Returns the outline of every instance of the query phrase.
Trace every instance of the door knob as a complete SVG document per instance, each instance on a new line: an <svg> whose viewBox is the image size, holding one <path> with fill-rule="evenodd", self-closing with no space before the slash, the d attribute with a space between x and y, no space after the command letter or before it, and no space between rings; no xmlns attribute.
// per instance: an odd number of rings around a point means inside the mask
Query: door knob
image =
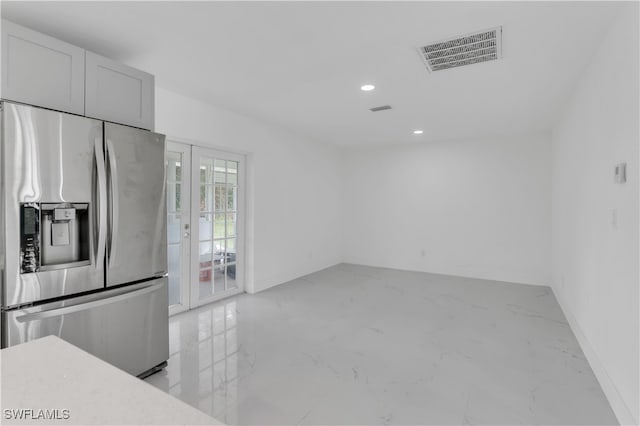
<svg viewBox="0 0 640 426"><path fill-rule="evenodd" d="M190 234L189 232L184 232L184 238L189 238Z"/></svg>

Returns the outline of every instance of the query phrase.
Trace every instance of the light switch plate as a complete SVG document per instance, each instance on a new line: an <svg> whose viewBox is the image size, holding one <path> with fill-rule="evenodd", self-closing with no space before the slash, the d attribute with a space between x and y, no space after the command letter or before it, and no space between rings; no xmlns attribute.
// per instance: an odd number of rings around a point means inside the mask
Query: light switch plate
<svg viewBox="0 0 640 426"><path fill-rule="evenodd" d="M617 183L621 184L626 183L626 163L620 163L615 166L615 183Z"/></svg>

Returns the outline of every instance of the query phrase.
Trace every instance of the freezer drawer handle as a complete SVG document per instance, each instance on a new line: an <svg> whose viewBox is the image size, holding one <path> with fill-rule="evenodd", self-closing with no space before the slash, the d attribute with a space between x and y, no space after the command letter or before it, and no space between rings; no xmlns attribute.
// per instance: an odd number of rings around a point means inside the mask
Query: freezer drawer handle
<svg viewBox="0 0 640 426"><path fill-rule="evenodd" d="M22 323L44 319L63 315L82 311L114 303L156 291L162 287L165 283L158 283L143 288L114 296L85 303L33 313L30 313L16 318L17 321Z"/></svg>

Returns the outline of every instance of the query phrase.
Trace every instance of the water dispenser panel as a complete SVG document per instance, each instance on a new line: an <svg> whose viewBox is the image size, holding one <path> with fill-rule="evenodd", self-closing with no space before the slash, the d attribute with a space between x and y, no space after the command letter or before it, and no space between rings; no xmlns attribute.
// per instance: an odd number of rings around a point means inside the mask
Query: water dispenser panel
<svg viewBox="0 0 640 426"><path fill-rule="evenodd" d="M90 252L91 242L89 212L89 203L26 203L21 205L21 244L20 251L21 273L29 273L82 266L91 264L91 257Z"/></svg>
<svg viewBox="0 0 640 426"><path fill-rule="evenodd" d="M40 262L40 251L39 236L40 214L39 209L37 204L22 204L20 209L21 229L20 265L21 273L32 273L38 270Z"/></svg>

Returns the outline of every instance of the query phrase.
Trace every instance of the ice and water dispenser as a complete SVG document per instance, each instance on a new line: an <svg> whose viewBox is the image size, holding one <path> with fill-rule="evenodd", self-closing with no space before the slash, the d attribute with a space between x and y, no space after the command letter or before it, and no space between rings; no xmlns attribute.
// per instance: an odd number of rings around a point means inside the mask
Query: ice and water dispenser
<svg viewBox="0 0 640 426"><path fill-rule="evenodd" d="M21 250L20 255L21 273L27 273L86 265L90 264L90 240L89 203L26 203L21 205Z"/></svg>

